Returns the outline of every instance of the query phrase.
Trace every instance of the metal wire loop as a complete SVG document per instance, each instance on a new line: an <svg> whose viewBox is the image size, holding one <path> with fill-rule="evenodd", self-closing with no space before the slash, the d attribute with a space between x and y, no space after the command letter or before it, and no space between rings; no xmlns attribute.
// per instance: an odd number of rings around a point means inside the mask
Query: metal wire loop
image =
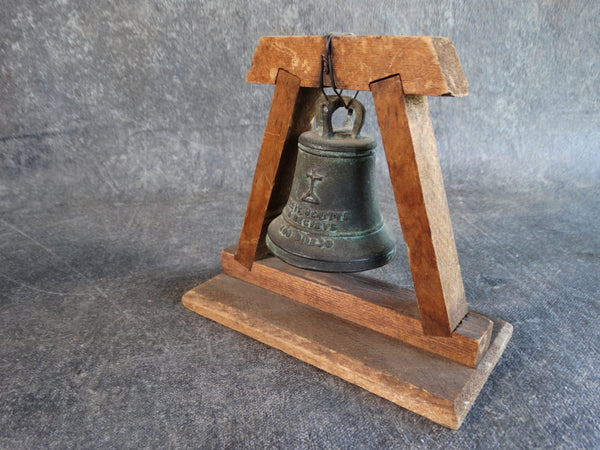
<svg viewBox="0 0 600 450"><path fill-rule="evenodd" d="M338 90L336 84L333 60L332 41L334 37L353 35L352 33L329 33L326 40L325 53L321 55L321 62L320 85L321 90L325 98L329 103L329 96L325 93L324 78L325 73L329 75L331 82L331 87L335 94L342 102L347 111L355 98L356 99L359 91L357 90L348 105L342 97L343 89Z"/></svg>

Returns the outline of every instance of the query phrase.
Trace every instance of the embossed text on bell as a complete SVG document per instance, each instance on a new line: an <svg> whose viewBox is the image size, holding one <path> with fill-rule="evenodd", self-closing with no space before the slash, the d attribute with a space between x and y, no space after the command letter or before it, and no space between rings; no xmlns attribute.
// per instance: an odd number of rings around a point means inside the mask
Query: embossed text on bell
<svg viewBox="0 0 600 450"><path fill-rule="evenodd" d="M353 272L367 270L386 264L395 254L394 239L385 224L378 206L375 176L375 140L361 133L365 108L358 100L345 97L337 97L330 101L322 97L317 103L315 112L317 129L303 133L298 139L298 153L294 177L289 199L280 216L273 220L269 226L266 241L269 248L275 255L290 264L307 269L334 272ZM348 105L349 120L344 128L334 129L332 125L332 115L338 108Z"/></svg>

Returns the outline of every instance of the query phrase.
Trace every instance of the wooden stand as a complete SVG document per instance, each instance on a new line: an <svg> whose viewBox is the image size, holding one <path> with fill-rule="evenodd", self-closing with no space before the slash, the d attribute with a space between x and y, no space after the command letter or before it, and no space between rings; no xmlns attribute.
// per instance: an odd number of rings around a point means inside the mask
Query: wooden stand
<svg viewBox="0 0 600 450"><path fill-rule="evenodd" d="M246 81L276 85L238 246L222 251L222 273L185 294L182 303L194 311L351 382L449 428L459 427L511 337L512 325L468 311L427 102L425 95L466 96L467 84L451 40L445 38L385 36L335 37L333 58L338 88L372 91L408 256L415 292L359 275L322 273L295 268L269 255L265 245L266 227L282 211L290 191L299 135L310 128L313 104L317 97L325 37L265 37L260 40Z"/></svg>

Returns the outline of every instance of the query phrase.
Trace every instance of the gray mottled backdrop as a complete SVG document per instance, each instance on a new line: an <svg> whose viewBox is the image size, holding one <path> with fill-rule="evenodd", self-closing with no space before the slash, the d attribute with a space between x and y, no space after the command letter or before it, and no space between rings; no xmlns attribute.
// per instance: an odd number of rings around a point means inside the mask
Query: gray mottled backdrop
<svg viewBox="0 0 600 450"><path fill-rule="evenodd" d="M600 3L596 1L371 1L157 1L3 0L0 10L0 405L0 447L192 446L426 446L593 447L599 445L598 331L600 146ZM188 312L179 303L182 292L218 272L218 251L237 238L273 88L244 82L256 44L262 35L325 34L333 31L385 35L437 35L452 38L471 88L468 98L431 98L430 104L467 293L474 308L514 323L516 336L460 432L450 432L345 383ZM379 161L383 208L398 233L385 163ZM392 282L411 283L405 259L400 259L378 273ZM376 121L372 113L365 131L377 137ZM372 111L370 94L359 96Z"/></svg>
<svg viewBox="0 0 600 450"><path fill-rule="evenodd" d="M431 105L445 175L448 185L492 184L496 186L527 186L552 183L586 186L599 180L600 155L599 36L600 5L593 1L479 2L451 1L429 2L277 2L159 1L97 2L71 1L51 2L9 1L3 6L0 33L0 128L2 197L18 194L28 197L42 193L97 195L155 193L160 192L195 193L224 187L246 189L266 118L272 87L245 84L244 80L256 43L261 35L318 34L339 31L361 34L436 35L452 38L470 84L470 96L459 99L433 99Z"/></svg>

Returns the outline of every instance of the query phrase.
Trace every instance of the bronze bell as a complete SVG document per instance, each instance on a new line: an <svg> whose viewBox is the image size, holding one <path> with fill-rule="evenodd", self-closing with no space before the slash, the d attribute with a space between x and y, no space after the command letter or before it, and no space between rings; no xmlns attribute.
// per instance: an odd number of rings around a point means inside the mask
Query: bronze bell
<svg viewBox="0 0 600 450"><path fill-rule="evenodd" d="M385 265L395 254L395 242L384 222L378 206L375 173L375 140L368 136L359 134L363 124L364 107L358 100L343 96L331 101L322 100L318 101L315 120L318 129L303 133L298 139L298 153L294 177L289 198L281 214L269 224L266 241L268 248L278 257L289 264L306 269L330 272L353 272L366 270ZM348 105L348 120L343 128L334 130L332 126L332 115L338 108Z"/></svg>

